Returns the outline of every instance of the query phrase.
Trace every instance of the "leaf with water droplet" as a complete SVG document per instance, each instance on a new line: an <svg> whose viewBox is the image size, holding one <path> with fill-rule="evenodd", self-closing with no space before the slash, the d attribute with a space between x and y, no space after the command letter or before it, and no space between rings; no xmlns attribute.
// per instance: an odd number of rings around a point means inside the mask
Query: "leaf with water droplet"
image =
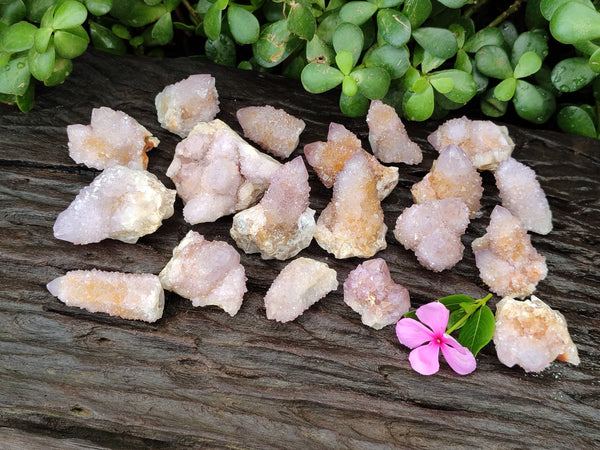
<svg viewBox="0 0 600 450"><path fill-rule="evenodd" d="M595 138L597 135L597 131L594 125L594 122L592 118L582 107L571 105L561 109L557 115L557 122L560 128L567 133L590 137Z"/></svg>
<svg viewBox="0 0 600 450"><path fill-rule="evenodd" d="M554 86L562 92L574 92L579 90L591 82L597 75L590 67L587 58L578 57L561 60L553 69L551 75L551 79Z"/></svg>
<svg viewBox="0 0 600 450"><path fill-rule="evenodd" d="M27 61L27 55L11 59L7 64L0 68L0 93L19 95L23 95L26 91L29 85L31 77Z"/></svg>

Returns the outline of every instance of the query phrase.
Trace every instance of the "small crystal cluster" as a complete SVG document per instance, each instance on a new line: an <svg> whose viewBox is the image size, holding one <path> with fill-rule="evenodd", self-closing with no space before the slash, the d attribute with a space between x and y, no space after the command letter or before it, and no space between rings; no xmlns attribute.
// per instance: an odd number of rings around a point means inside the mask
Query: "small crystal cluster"
<svg viewBox="0 0 600 450"><path fill-rule="evenodd" d="M535 296L531 296L531 300L519 301L509 297L503 298L496 306L496 325L493 339L498 358L506 366L511 367L516 364L520 366L527 372L540 372L550 365L555 359L576 365L580 362L577 349L569 334L564 316L559 312L552 309L545 303Z"/></svg>
<svg viewBox="0 0 600 450"><path fill-rule="evenodd" d="M191 224L215 221L219 218L245 209L255 204L267 188L280 163L246 143L236 132L219 119L208 122L202 122L195 126L188 136L176 145L174 158L167 170L167 174L174 182L178 193L185 203L183 212L185 220Z"/></svg>
<svg viewBox="0 0 600 450"><path fill-rule="evenodd" d="M293 151L297 148L299 141L299 137L305 127L305 122L289 114L282 109L277 109L269 105L264 106L252 106L239 109L236 114L238 121L242 127L245 136L255 142L264 150L280 158L288 158Z"/></svg>
<svg viewBox="0 0 600 450"><path fill-rule="evenodd" d="M378 330L388 325L396 323L410 308L410 298L408 290L404 286L395 283L392 279L386 261L380 258L364 261L350 272L343 286L344 302L360 315L363 324Z"/></svg>
<svg viewBox="0 0 600 450"><path fill-rule="evenodd" d="M500 162L510 157L514 148L514 143L509 135L508 130L505 126L499 126L490 121L472 120L465 117L447 120L435 131L429 135L428 140L435 149L440 151L452 144L460 146L470 159L475 167L480 170L494 170Z"/></svg>
<svg viewBox="0 0 600 450"><path fill-rule="evenodd" d="M295 319L316 302L338 287L337 274L335 270L330 268L325 263L309 258L301 257L294 260L285 266L273 282L264 298L267 318L281 322L288 322Z"/></svg>
<svg viewBox="0 0 600 450"><path fill-rule="evenodd" d="M66 210L59 214L54 225L54 237L77 244L86 244L98 242L108 238L120 240L127 243L135 243L140 237L152 233L161 226L163 220L173 216L176 192L164 186L155 175L143 170L130 169L124 166L114 166L106 169L95 178L90 185L83 188Z"/></svg>
<svg viewBox="0 0 600 450"><path fill-rule="evenodd" d="M215 80L210 74L194 74L183 80L165 87L155 98L155 103L158 120L162 127L183 138L187 136L197 123L210 121L214 119L219 110L218 94L215 85Z"/></svg>
<svg viewBox="0 0 600 450"><path fill-rule="evenodd" d="M310 187L308 183L308 172L300 155L291 161L279 167L273 177L270 185L259 204L236 214L233 219L233 223L230 233L237 245L247 253L261 252L261 258L268 259L274 258L284 260L294 256L309 245L312 241L316 226L314 216L316 212L309 207Z"/></svg>
<svg viewBox="0 0 600 450"><path fill-rule="evenodd" d="M319 141L305 145L304 151L307 161L313 168L324 185L329 188L333 186L338 174L344 167L347 161L356 153L360 153L364 155L375 178L378 195L380 200L388 196L397 184L399 177L399 171L397 167L388 167L383 165L372 155L363 150L361 142L356 135L348 130L342 124L331 123L329 129L326 142Z"/></svg>
<svg viewBox="0 0 600 450"><path fill-rule="evenodd" d="M47 290L67 305L82 308L92 312L101 312L126 319L153 322L162 317L164 306L164 292L158 277L152 274L141 274L110 272L93 269L91 270L75 270L53 280L47 284Z"/></svg>
<svg viewBox="0 0 600 450"><path fill-rule="evenodd" d="M102 170L117 165L122 165L134 169L146 169L148 162L146 152L159 144L159 140L153 136L149 131L130 116L121 111L116 111L107 107L101 107L92 109L90 125L77 124L67 125L69 155L75 162L84 164L89 167Z"/></svg>
<svg viewBox="0 0 600 450"><path fill-rule="evenodd" d="M385 163L403 163L412 165L421 163L423 158L422 152L419 146L410 139L401 120L393 107L385 104L380 100L375 100L371 102L366 119L369 129L369 141L374 155L381 161Z"/></svg>
<svg viewBox="0 0 600 450"><path fill-rule="evenodd" d="M194 307L213 305L220 307L233 317L239 310L242 304L244 294L247 292L245 270L240 263L240 257L238 253L231 245L221 241L207 241L201 234L190 230L184 238L173 251L173 256L160 273L159 278L164 289L174 292L185 298L190 299Z"/></svg>
<svg viewBox="0 0 600 450"><path fill-rule="evenodd" d="M419 182L412 186L411 191L415 204L433 200L454 197L461 199L469 208L471 218L476 217L481 207L480 201L483 194L482 178L475 167L462 149L455 145L449 145L440 151L440 155L433 165L429 173Z"/></svg>
<svg viewBox="0 0 600 450"><path fill-rule="evenodd" d="M462 259L464 248L461 239L469 223L469 211L466 205L458 198L451 197L440 200L434 200L414 205L404 210L397 220L394 232L395 238L407 249L413 250L419 262L428 269L438 272L451 268Z"/></svg>
<svg viewBox="0 0 600 450"><path fill-rule="evenodd" d="M531 244L530 237L519 219L513 215L504 207L497 205L492 212L486 234L472 242L472 246L481 278L493 292L500 296L508 296L522 298L532 293L538 282L547 276L547 268L544 257L539 254Z"/></svg>

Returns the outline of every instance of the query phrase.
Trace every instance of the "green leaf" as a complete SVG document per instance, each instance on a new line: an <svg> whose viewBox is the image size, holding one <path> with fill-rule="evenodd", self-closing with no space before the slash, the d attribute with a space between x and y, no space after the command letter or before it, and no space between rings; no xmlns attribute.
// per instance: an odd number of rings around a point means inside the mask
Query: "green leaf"
<svg viewBox="0 0 600 450"><path fill-rule="evenodd" d="M430 79L433 85L435 79L439 78L447 78L453 80L453 88L444 94L444 96L451 101L460 104L465 104L475 96L477 92L477 84L470 74L460 70L452 69L437 72L430 75Z"/></svg>
<svg viewBox="0 0 600 450"><path fill-rule="evenodd" d="M481 96L480 105L481 111L486 115L494 118L503 116L506 112L508 107L508 102L497 99L494 94L494 89L489 89L491 90L486 91L482 97Z"/></svg>
<svg viewBox="0 0 600 450"><path fill-rule="evenodd" d="M452 295L441 298L436 300L445 305L451 312L456 310L461 309L461 303L475 304L475 300L471 297L465 295L459 294L455 294L457 295Z"/></svg>
<svg viewBox="0 0 600 450"><path fill-rule="evenodd" d="M48 48L49 43L52 35L52 29L47 27L38 28L34 36L34 42L35 48L38 53L44 53Z"/></svg>
<svg viewBox="0 0 600 450"><path fill-rule="evenodd" d="M456 326L458 327L455 329L459 329L463 326L461 325L457 325L464 317L466 315L464 310L460 308L450 312L447 326L447 330L449 330Z"/></svg>
<svg viewBox="0 0 600 450"><path fill-rule="evenodd" d="M220 34L216 40L207 40L205 43L205 52L207 57L216 63L228 66L235 66L236 60L236 47L234 42L230 37L225 34Z"/></svg>
<svg viewBox="0 0 600 450"><path fill-rule="evenodd" d="M28 87L25 93L16 97L16 103L18 107L21 111L25 113L29 111L33 108L34 102L35 87L34 83L30 82Z"/></svg>
<svg viewBox="0 0 600 450"><path fill-rule="evenodd" d="M370 101L359 92L354 95L349 97L342 92L340 95L340 102L339 100L340 109L346 116L351 117L360 117L365 116L368 110L370 103Z"/></svg>
<svg viewBox="0 0 600 450"><path fill-rule="evenodd" d="M384 68L390 75L391 79L397 79L402 77L408 68L410 64L409 60L410 56L408 49L405 47L398 48L387 44L379 46L371 47L363 59L363 63L368 67L377 66Z"/></svg>
<svg viewBox="0 0 600 450"><path fill-rule="evenodd" d="M356 25L361 25L373 16L377 10L377 5L367 1L351 1L343 5L339 13L342 21L352 23Z"/></svg>
<svg viewBox="0 0 600 450"><path fill-rule="evenodd" d="M441 66L445 61L445 59L436 56L423 49L419 46L417 46L414 52L420 51L422 52L421 69L423 73L428 73L437 68Z"/></svg>
<svg viewBox="0 0 600 450"><path fill-rule="evenodd" d="M356 25L346 22L342 22L336 29L333 36L333 47L336 53L338 53L343 50L349 51L353 57L353 65L356 65L361 55L364 43L364 38L362 30Z"/></svg>
<svg viewBox="0 0 600 450"><path fill-rule="evenodd" d="M125 42L117 36L109 29L94 21L90 21L89 25L91 41L94 47L105 52L118 55L124 55L127 50Z"/></svg>
<svg viewBox="0 0 600 450"><path fill-rule="evenodd" d="M446 59L450 58L456 54L458 47L454 34L447 29L430 27L423 27L413 31L412 35L417 43L423 47L426 51L439 58Z"/></svg>
<svg viewBox="0 0 600 450"><path fill-rule="evenodd" d="M449 8L455 9L459 8L463 6L469 2L469 0L438 0L440 3Z"/></svg>
<svg viewBox="0 0 600 450"><path fill-rule="evenodd" d="M465 28L462 25L454 23L449 26L448 30L452 32L457 42L458 48L462 50L462 48L464 45L467 37Z"/></svg>
<svg viewBox="0 0 600 450"><path fill-rule="evenodd" d="M568 2L558 8L552 16L550 23L550 30L554 38L558 41L565 44L570 44L600 38L600 14L595 9L577 2Z"/></svg>
<svg viewBox="0 0 600 450"><path fill-rule="evenodd" d="M532 51L528 51L523 54L519 60L514 70L514 78L525 78L529 76L534 74L539 71L542 65L542 60L538 54Z"/></svg>
<svg viewBox="0 0 600 450"><path fill-rule="evenodd" d="M11 59L7 64L0 68L0 93L17 95L17 96L25 94L26 91L30 82L31 75L28 66L27 57L26 55Z"/></svg>
<svg viewBox="0 0 600 450"><path fill-rule="evenodd" d="M59 84L62 84L72 71L72 61L68 59L60 58L56 58L52 74L44 80L44 85L49 86L55 86Z"/></svg>
<svg viewBox="0 0 600 450"><path fill-rule="evenodd" d="M402 108L403 107L404 116L409 120L418 121L424 121L432 116L434 109L434 91L430 84L426 90L420 93L416 93L408 91L404 95Z"/></svg>
<svg viewBox="0 0 600 450"><path fill-rule="evenodd" d="M405 0L404 5L402 12L408 19L411 25L411 29L416 29L426 21L430 15L432 10L432 5L430 0Z"/></svg>
<svg viewBox="0 0 600 450"><path fill-rule="evenodd" d="M42 53L38 53L33 47L28 54L28 63L30 72L33 77L41 81L43 81L51 75L53 70L55 59L55 51L54 46L49 46L46 52Z"/></svg>
<svg viewBox="0 0 600 450"><path fill-rule="evenodd" d="M464 50L469 53L475 53L485 46L494 45L492 46L502 47L504 40L503 36L500 30L494 27L486 27L479 31L468 39L463 47Z"/></svg>
<svg viewBox="0 0 600 450"><path fill-rule="evenodd" d="M540 5L540 11L543 16L547 21L551 20L556 10L566 3L573 2L577 2L581 4L590 8L594 8L593 3L589 0L541 0Z"/></svg>
<svg viewBox="0 0 600 450"><path fill-rule="evenodd" d="M501 32L503 36L504 41L508 47L512 47L518 38L518 32L514 24L508 21L505 21L498 25L498 27Z"/></svg>
<svg viewBox="0 0 600 450"><path fill-rule="evenodd" d="M588 62L591 70L595 72L596 73L600 73L600 48L598 48L590 57Z"/></svg>
<svg viewBox="0 0 600 450"><path fill-rule="evenodd" d="M486 304L480 308L468 319L461 329L458 336L458 341L472 352L474 356L486 345L489 343L493 336L495 327L495 318L493 312Z"/></svg>
<svg viewBox="0 0 600 450"><path fill-rule="evenodd" d="M209 9L206 14L204 18L203 25L204 32L208 39L213 41L218 39L218 38L221 33L222 11L215 2Z"/></svg>
<svg viewBox="0 0 600 450"><path fill-rule="evenodd" d="M515 94L513 98L513 104L518 115L524 119L536 124L541 124L546 122L552 115L556 108L555 98L552 94L545 90L522 80L517 80Z"/></svg>
<svg viewBox="0 0 600 450"><path fill-rule="evenodd" d="M409 19L404 14L392 9L380 9L377 14L377 19L378 37L394 47L402 47L410 40L412 28Z"/></svg>
<svg viewBox="0 0 600 450"><path fill-rule="evenodd" d="M16 53L28 50L34 45L34 38L38 28L34 25L25 21L20 21L8 27L1 38L0 43L5 51L12 53Z"/></svg>
<svg viewBox="0 0 600 450"><path fill-rule="evenodd" d="M90 13L95 16L99 16L107 14L111 9L113 5L113 0L85 0L85 5Z"/></svg>
<svg viewBox="0 0 600 450"><path fill-rule="evenodd" d="M409 311L402 316L405 318L411 318L417 320L418 320L418 317L416 315L416 310L411 310Z"/></svg>
<svg viewBox="0 0 600 450"><path fill-rule="evenodd" d="M483 74L492 78L505 79L513 76L513 71L508 57L505 51L500 47L488 45L481 48L475 55L475 62L479 71Z"/></svg>
<svg viewBox="0 0 600 450"><path fill-rule="evenodd" d="M515 77L511 77L504 80L497 85L494 89L494 96L499 100L506 102L513 98L515 92L516 86L516 81L517 81Z"/></svg>
<svg viewBox="0 0 600 450"><path fill-rule="evenodd" d="M120 24L115 24L111 27L111 31L118 37L122 39L129 40L132 38L131 34L128 29L124 26Z"/></svg>
<svg viewBox="0 0 600 450"><path fill-rule="evenodd" d="M18 22L25 18L27 12L27 8L25 4L22 0L14 0L7 2L0 2L0 23L2 23L9 26Z"/></svg>
<svg viewBox="0 0 600 450"><path fill-rule="evenodd" d="M316 63L310 63L305 66L302 72L301 79L303 87L310 93L322 93L332 89L342 83L344 76L341 71L334 67L327 65Z"/></svg>
<svg viewBox="0 0 600 450"><path fill-rule="evenodd" d="M124 25L135 27L141 27L157 21L160 17L170 11L164 4L150 5L145 4L142 0L119 0L114 2L110 14Z"/></svg>
<svg viewBox="0 0 600 450"><path fill-rule="evenodd" d="M332 45L333 40L333 36L336 29L342 22L339 14L339 10L326 13L320 18L320 22L317 28L317 34L326 44Z"/></svg>
<svg viewBox="0 0 600 450"><path fill-rule="evenodd" d="M11 58L11 54L7 52L4 52L0 51L0 70L9 62Z"/></svg>
<svg viewBox="0 0 600 450"><path fill-rule="evenodd" d="M61 30L76 27L84 23L87 17L87 10L85 6L78 1L72 0L66 0L59 4L55 10L52 22L52 27L57 30Z"/></svg>
<svg viewBox="0 0 600 450"><path fill-rule="evenodd" d="M543 61L548 54L547 34L540 30L523 32L516 40L512 48L511 59L511 64L516 65L524 53L531 51L535 52L541 59Z"/></svg>
<svg viewBox="0 0 600 450"><path fill-rule="evenodd" d="M551 79L554 86L561 92L574 92L579 90L591 82L598 74L591 69L587 58L577 57L575 58L570 58L560 61L553 69L551 75Z"/></svg>
<svg viewBox="0 0 600 450"><path fill-rule="evenodd" d="M326 64L330 64L334 61L335 53L332 48L321 39L316 33L312 40L308 41L306 45L306 58L309 63L314 62Z"/></svg>
<svg viewBox="0 0 600 450"><path fill-rule="evenodd" d="M227 10L227 19L230 31L235 41L239 44L252 44L258 40L260 33L260 25L258 19L250 12L245 9L234 4L230 4Z"/></svg>
<svg viewBox="0 0 600 450"><path fill-rule="evenodd" d="M348 75L344 77L342 84L342 90L343 94L349 97L355 96L358 91L358 86L356 81L350 76Z"/></svg>
<svg viewBox="0 0 600 450"><path fill-rule="evenodd" d="M352 70L354 63L353 56L351 52L347 50L342 50L337 53L335 57L336 65L344 75L349 75Z"/></svg>
<svg viewBox="0 0 600 450"><path fill-rule="evenodd" d="M443 94L449 93L454 87L454 82L452 78L446 77L437 77L430 79L431 85L439 92Z"/></svg>
<svg viewBox="0 0 600 450"><path fill-rule="evenodd" d="M593 138L597 136L597 131L593 121L589 114L580 107L571 105L562 108L557 115L557 122L559 126L564 132Z"/></svg>
<svg viewBox="0 0 600 450"><path fill-rule="evenodd" d="M378 9L393 8L403 3L404 0L368 0L377 5Z"/></svg>
<svg viewBox="0 0 600 450"><path fill-rule="evenodd" d="M172 40L174 35L171 14L169 11L161 16L158 20L152 27L151 32L151 36L153 40L154 45L162 46L168 44Z"/></svg>
<svg viewBox="0 0 600 450"><path fill-rule="evenodd" d="M386 70L375 66L354 70L351 74L358 86L359 93L369 99L374 100L383 98L386 94L389 88L391 79Z"/></svg>
<svg viewBox="0 0 600 450"><path fill-rule="evenodd" d="M270 68L276 66L284 60L300 46L302 42L297 36L291 33L287 27L286 19L269 24L263 28L258 40L252 45L254 57L259 65L266 68Z"/></svg>
<svg viewBox="0 0 600 450"><path fill-rule="evenodd" d="M316 21L310 6L300 1L294 1L289 4L291 8L288 15L287 22L288 29L294 34L305 40L310 41L316 32Z"/></svg>
<svg viewBox="0 0 600 450"><path fill-rule="evenodd" d="M54 33L54 45L58 56L67 59L72 59L84 53L89 43L90 39L83 27L79 26L69 29L59 30Z"/></svg>
<svg viewBox="0 0 600 450"><path fill-rule="evenodd" d="M415 80L415 81L409 89L416 93L421 93L425 91L430 85L429 79L425 76L422 76Z"/></svg>

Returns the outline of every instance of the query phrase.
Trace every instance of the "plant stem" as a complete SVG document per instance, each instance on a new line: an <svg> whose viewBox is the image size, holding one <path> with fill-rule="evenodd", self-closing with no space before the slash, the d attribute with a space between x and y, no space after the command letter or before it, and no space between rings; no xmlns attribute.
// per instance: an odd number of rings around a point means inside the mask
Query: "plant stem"
<svg viewBox="0 0 600 450"><path fill-rule="evenodd" d="M189 13L195 23L195 24L199 23L199 18L197 12L194 7L192 7L188 0L181 0L181 1Z"/></svg>
<svg viewBox="0 0 600 450"><path fill-rule="evenodd" d="M487 27L494 27L498 25L502 22L508 17L512 14L518 11L523 3L528 0L517 0L511 5L510 5L508 9L503 12L490 23Z"/></svg>
<svg viewBox="0 0 600 450"><path fill-rule="evenodd" d="M477 306L471 313L467 313L458 321L450 328L446 330L446 334L450 334L454 331L460 328L470 317L473 313L486 304L488 300L492 297L491 292L483 298L476 300L475 303Z"/></svg>

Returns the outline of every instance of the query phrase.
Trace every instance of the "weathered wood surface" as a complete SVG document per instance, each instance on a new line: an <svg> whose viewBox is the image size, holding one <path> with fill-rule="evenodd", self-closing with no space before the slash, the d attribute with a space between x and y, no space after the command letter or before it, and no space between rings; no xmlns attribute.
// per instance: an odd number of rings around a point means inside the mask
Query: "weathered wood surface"
<svg viewBox="0 0 600 450"><path fill-rule="evenodd" d="M310 96L293 82L262 74L237 71L187 59L129 59L89 53L76 61L75 70L64 85L39 91L35 109L26 115L0 104L0 443L9 448L183 447L324 448L549 447L588 448L600 445L600 333L599 216L600 150L598 142L551 132L509 128L518 146L513 156L536 170L554 212L554 230L547 236L532 235L533 244L547 259L550 275L538 286L537 295L565 315L581 357L580 367L556 363L540 374L526 374L519 368L507 368L498 362L492 344L479 353L477 371L466 377L457 376L443 363L438 375L423 378L410 369L407 349L398 345L392 326L376 331L360 324L360 317L343 303L340 287L292 323L281 324L266 320L262 298L284 262L263 261L256 256L241 256L247 271L249 291L238 315L232 318L218 308L193 308L188 301L168 293L164 318L154 324L128 321L67 307L46 292L45 283L71 269L96 269L158 273L169 259L173 248L191 227L209 238L232 242L228 234L231 218L192 227L183 221L179 199L176 213L154 234L143 238L135 245L112 241L79 247L53 238L53 221L97 172L75 165L67 153L66 125L89 122L92 107L107 106L128 112L161 139L161 145L150 153L150 170L169 186L173 183L164 175L179 139L158 127L152 99L163 87L192 73L208 72L216 76L222 111L218 116L239 131L234 111L246 105L272 104L304 119L308 123L300 145L325 138L330 121L341 122L367 142L365 122L340 117L334 96ZM451 293L485 296L486 288L479 279L469 243L484 232L492 207L499 202L492 177L485 173L484 216L469 225L464 259L453 269L437 275L420 267L412 253L404 250L388 231L388 248L377 255L387 259L394 279L410 289L413 307ZM425 138L438 124L408 124L409 135L425 148L425 161L418 167L401 167L399 187L383 202L390 231L399 213L412 203L408 188L428 171L435 154ZM314 244L301 254L326 261L337 270L340 284L359 259L336 261ZM330 194L311 172L312 206L319 211L327 204Z"/></svg>

